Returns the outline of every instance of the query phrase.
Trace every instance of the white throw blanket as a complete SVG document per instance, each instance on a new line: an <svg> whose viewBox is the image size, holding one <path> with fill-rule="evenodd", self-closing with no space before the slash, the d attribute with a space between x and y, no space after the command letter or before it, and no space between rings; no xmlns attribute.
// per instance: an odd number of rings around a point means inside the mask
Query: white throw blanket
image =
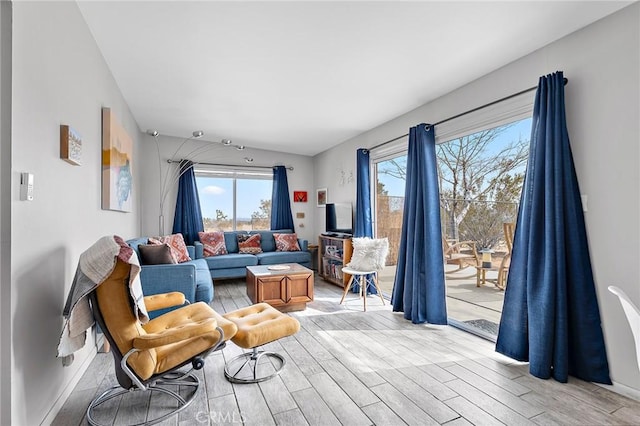
<svg viewBox="0 0 640 426"><path fill-rule="evenodd" d="M118 259L131 265L129 280L130 293L135 309L135 313L141 322L146 323L149 319L144 302L141 284L139 276L140 266L136 253L119 236L105 236L100 239L80 256L79 262L63 313L65 321L58 348L58 357L65 357L82 348L86 340L86 331L95 323L89 300L89 295L95 288L107 279L114 269Z"/></svg>

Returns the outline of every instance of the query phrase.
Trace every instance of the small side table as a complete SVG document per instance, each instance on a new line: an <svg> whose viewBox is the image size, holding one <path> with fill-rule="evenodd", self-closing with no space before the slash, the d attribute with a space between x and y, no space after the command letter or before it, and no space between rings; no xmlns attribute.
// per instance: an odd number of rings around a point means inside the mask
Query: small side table
<svg viewBox="0 0 640 426"><path fill-rule="evenodd" d="M494 271L499 272L499 267L496 266L486 267L475 265L477 272L476 277L477 281L475 286L480 287L488 282L487 281L492 283L501 290L505 289L499 285L499 279L486 279L486 271Z"/></svg>

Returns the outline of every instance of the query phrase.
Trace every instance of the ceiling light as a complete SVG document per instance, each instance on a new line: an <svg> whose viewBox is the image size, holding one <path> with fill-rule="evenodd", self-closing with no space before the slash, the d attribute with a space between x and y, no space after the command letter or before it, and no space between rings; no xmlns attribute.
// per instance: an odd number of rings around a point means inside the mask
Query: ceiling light
<svg viewBox="0 0 640 426"><path fill-rule="evenodd" d="M149 129L145 132L149 135L154 136L152 137L157 137L159 134L160 133L156 130Z"/></svg>
<svg viewBox="0 0 640 426"><path fill-rule="evenodd" d="M232 144L232 141L229 139L222 139L221 143L226 146L228 146Z"/></svg>
<svg viewBox="0 0 640 426"><path fill-rule="evenodd" d="M241 145L240 145L235 148L238 150L244 150L245 148L245 146Z"/></svg>
<svg viewBox="0 0 640 426"><path fill-rule="evenodd" d="M201 130L196 130L198 131L193 131L193 133L192 134L194 138L199 138L203 136L204 134L205 133Z"/></svg>
<svg viewBox="0 0 640 426"><path fill-rule="evenodd" d="M247 163L251 163L255 160L252 158L248 157L244 157L245 162Z"/></svg>

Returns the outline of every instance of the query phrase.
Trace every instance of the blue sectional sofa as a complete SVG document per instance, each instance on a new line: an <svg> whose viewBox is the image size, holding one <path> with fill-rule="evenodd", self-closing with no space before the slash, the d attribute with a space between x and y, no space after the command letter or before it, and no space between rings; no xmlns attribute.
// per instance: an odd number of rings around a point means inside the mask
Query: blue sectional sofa
<svg viewBox="0 0 640 426"><path fill-rule="evenodd" d="M187 246L190 258L193 260L177 264L141 265L141 282L144 295L150 295L176 291L182 292L190 302L202 301L208 303L212 301L214 294L213 283L207 263L204 259L196 259L195 246ZM136 252L140 259L139 244L147 244L148 238L142 237L126 241ZM152 318L162 314L170 309L149 312Z"/></svg>
<svg viewBox="0 0 640 426"><path fill-rule="evenodd" d="M308 241L299 238L298 241L301 251L277 252L273 233L292 233L292 230L270 230L268 231L250 231L249 234L259 233L261 237L261 245L262 253L254 254L247 254L239 253L237 235L248 233L242 231L224 232L225 244L228 254L208 257L204 258L203 245L199 242L195 242L195 254L197 259L206 261L212 279L231 278L244 278L246 274L246 266L269 265L285 263L297 263L309 268L311 267L311 254L308 250Z"/></svg>

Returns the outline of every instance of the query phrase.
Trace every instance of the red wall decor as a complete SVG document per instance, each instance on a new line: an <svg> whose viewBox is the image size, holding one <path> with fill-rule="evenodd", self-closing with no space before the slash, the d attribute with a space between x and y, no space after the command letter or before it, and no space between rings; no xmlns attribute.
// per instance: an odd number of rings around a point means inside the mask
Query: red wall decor
<svg viewBox="0 0 640 426"><path fill-rule="evenodd" d="M307 191L294 191L293 195L294 201L295 202L307 202Z"/></svg>

